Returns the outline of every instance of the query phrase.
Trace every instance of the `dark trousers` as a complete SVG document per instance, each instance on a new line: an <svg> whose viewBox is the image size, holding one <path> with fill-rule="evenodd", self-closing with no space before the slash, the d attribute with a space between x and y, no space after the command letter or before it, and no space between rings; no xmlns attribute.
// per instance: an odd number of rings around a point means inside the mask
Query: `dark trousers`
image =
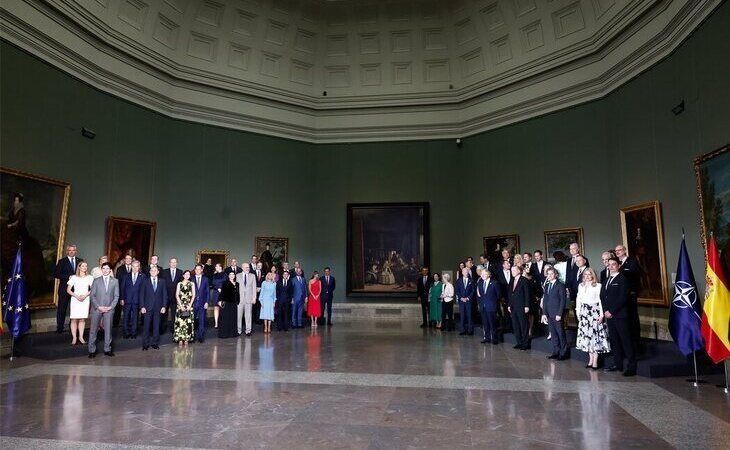
<svg viewBox="0 0 730 450"><path fill-rule="evenodd" d="M458 299L459 305L460 322L461 330L469 333L473 333L472 311L471 300L464 302L460 299Z"/></svg>
<svg viewBox="0 0 730 450"><path fill-rule="evenodd" d="M324 316L326 312L326 323L332 323L332 309L333 299L332 297L326 298L322 298L323 303L322 306L322 310L323 316Z"/></svg>
<svg viewBox="0 0 730 450"><path fill-rule="evenodd" d="M155 345L159 345L160 339L160 326L161 318L160 309L158 308L154 310L148 310L143 316L143 346Z"/></svg>
<svg viewBox="0 0 730 450"><path fill-rule="evenodd" d="M292 322L293 326L298 327L302 326L303 317L305 301L295 301L293 305L293 311Z"/></svg>
<svg viewBox="0 0 730 450"><path fill-rule="evenodd" d="M528 332L529 324L527 315L524 310L516 311L513 307L511 313L513 331L516 341L516 345L519 345L525 347L529 345L529 337Z"/></svg>
<svg viewBox="0 0 730 450"><path fill-rule="evenodd" d="M137 303L124 302L123 311L123 335L135 335L137 334L139 308Z"/></svg>
<svg viewBox="0 0 730 450"><path fill-rule="evenodd" d="M422 324L428 324L429 316L430 309L429 300L428 298L419 298L420 306L421 304L422 320ZM431 318L432 321L435 318Z"/></svg>
<svg viewBox="0 0 730 450"><path fill-rule="evenodd" d="M500 303L500 308L498 311L498 315L501 332L503 333L512 331L511 322L511 316L508 310L508 306L504 303Z"/></svg>
<svg viewBox="0 0 730 450"><path fill-rule="evenodd" d="M568 347L565 330L563 324L565 316L562 316L560 322L556 321L554 316L548 318L548 323L549 331L551 334L551 340L553 347L553 355L565 356L567 353Z"/></svg>
<svg viewBox="0 0 730 450"><path fill-rule="evenodd" d="M289 313L291 304L289 302L281 301L276 301L276 324L277 330L287 330L289 326L290 320Z"/></svg>
<svg viewBox="0 0 730 450"><path fill-rule="evenodd" d="M123 306L118 302L114 310L112 324L113 322L113 327L118 327L121 321Z"/></svg>
<svg viewBox="0 0 730 450"><path fill-rule="evenodd" d="M161 316L160 327L160 334L164 334L167 332L168 328L172 331L174 324L175 315L177 307L176 300L173 299L170 303L169 307L167 308L166 313Z"/></svg>
<svg viewBox="0 0 730 450"><path fill-rule="evenodd" d="M60 282L60 288L58 294L57 319L57 331L63 331L65 325L66 317L68 310L70 301L70 297L66 291L67 286L65 282Z"/></svg>
<svg viewBox="0 0 730 450"><path fill-rule="evenodd" d="M625 319L613 318L607 320L611 349L614 355L614 364L619 370L623 370L624 366L624 359L628 360L626 370L635 371L637 363L631 329L632 326L631 319Z"/></svg>
<svg viewBox="0 0 730 450"><path fill-rule="evenodd" d="M252 308L252 312L253 322L257 324L263 323L262 322L260 318L260 314L261 304L257 297L257 301L253 304Z"/></svg>
<svg viewBox="0 0 730 450"><path fill-rule="evenodd" d="M454 300L449 302L442 302L443 323L441 327L447 331L453 331L455 327L454 324L454 317L453 310Z"/></svg>
<svg viewBox="0 0 730 450"><path fill-rule="evenodd" d="M205 325L206 319L207 313L206 315L207 310L202 307L194 307L195 320L197 321L197 329L195 333L195 339L201 340L205 338Z"/></svg>
<svg viewBox="0 0 730 450"><path fill-rule="evenodd" d="M487 311L487 308L482 304L480 304L479 308L482 324L483 334L483 338L491 342L498 342L497 331L497 320L496 311Z"/></svg>

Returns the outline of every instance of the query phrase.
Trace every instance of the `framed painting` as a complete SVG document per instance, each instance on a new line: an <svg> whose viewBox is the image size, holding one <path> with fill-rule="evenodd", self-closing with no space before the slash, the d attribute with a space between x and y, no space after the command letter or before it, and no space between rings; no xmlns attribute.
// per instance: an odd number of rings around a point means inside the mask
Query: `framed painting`
<svg viewBox="0 0 730 450"><path fill-rule="evenodd" d="M229 263L230 252L226 250L219 250L201 249L196 252L195 260L195 264L205 264L209 258L211 261L211 265L214 266L219 263L221 264L223 268L227 267Z"/></svg>
<svg viewBox="0 0 730 450"><path fill-rule="evenodd" d="M491 263L496 263L502 261L501 254L502 250L506 248L510 251L510 255L514 256L520 252L520 240L518 234L507 234L501 235L487 236L483 237L483 242L484 252L487 256L488 261Z"/></svg>
<svg viewBox="0 0 730 450"><path fill-rule="evenodd" d="M564 228L544 231L545 248L546 252L545 257L547 260L559 262L560 255L566 257L570 254L569 249L570 244L575 242L579 245L580 253L584 254L584 247L583 230L581 226L577 228Z"/></svg>
<svg viewBox="0 0 730 450"><path fill-rule="evenodd" d="M623 244L628 249L628 254L636 259L641 269L639 284L638 301L640 305L668 307L668 285L660 204L657 200L620 209Z"/></svg>
<svg viewBox="0 0 730 450"><path fill-rule="evenodd" d="M0 167L0 211L2 211L0 239L1 258L0 263L1 280L3 291L8 281L19 244L21 245L21 258L29 292L29 304L31 309L53 308L57 302L57 282L53 276L56 261L64 254L65 235L70 195L70 184L66 182Z"/></svg>
<svg viewBox="0 0 730 450"><path fill-rule="evenodd" d="M416 295L416 281L421 268L429 265L429 203L371 203L369 204L347 204L347 295L352 296L406 297Z"/></svg>
<svg viewBox="0 0 730 450"><path fill-rule="evenodd" d="M255 254L259 256L259 259L262 263L264 273L268 273L271 267L274 265L280 268L282 262L288 261L288 245L289 239L285 237L262 236L257 236L255 239Z"/></svg>
<svg viewBox="0 0 730 450"><path fill-rule="evenodd" d="M730 268L730 144L707 154L699 156L694 162L698 199L700 207L700 225L702 241L706 251L711 233L714 237L723 263L726 274Z"/></svg>
<svg viewBox="0 0 730 450"><path fill-rule="evenodd" d="M139 260L142 266L148 265L154 250L156 231L156 223L148 221L117 217L108 217L107 222L107 237L106 254L111 265L114 271L123 264L124 257L129 254L135 259Z"/></svg>

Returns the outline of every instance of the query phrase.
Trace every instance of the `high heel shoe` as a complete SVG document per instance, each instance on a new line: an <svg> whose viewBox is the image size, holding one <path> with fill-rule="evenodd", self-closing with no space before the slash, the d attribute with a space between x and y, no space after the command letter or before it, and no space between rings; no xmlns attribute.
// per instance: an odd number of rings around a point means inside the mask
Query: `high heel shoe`
<svg viewBox="0 0 730 450"><path fill-rule="evenodd" d="M584 367L587 368L593 367L589 364L588 364Z"/></svg>

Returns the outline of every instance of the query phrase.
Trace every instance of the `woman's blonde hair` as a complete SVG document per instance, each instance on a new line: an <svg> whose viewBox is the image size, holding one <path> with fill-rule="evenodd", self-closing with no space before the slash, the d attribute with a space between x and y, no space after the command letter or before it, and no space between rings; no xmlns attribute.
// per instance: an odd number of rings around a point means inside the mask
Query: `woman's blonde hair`
<svg viewBox="0 0 730 450"><path fill-rule="evenodd" d="M582 276L583 280L581 280L581 284L585 285L585 281L584 279L586 274L589 273L592 275L593 280L591 284L591 285L595 287L598 283L597 278L595 271L591 268L586 268L583 273Z"/></svg>

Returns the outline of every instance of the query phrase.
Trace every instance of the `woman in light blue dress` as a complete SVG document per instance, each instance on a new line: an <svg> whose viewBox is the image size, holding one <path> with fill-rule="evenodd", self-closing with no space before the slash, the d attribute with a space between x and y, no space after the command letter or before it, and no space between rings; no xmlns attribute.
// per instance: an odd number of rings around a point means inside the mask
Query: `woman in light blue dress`
<svg viewBox="0 0 730 450"><path fill-rule="evenodd" d="M259 319L264 320L264 333L271 333L271 324L274 319L274 307L276 299L276 284L274 281L275 274L271 272L266 275L266 279L262 284L259 299L261 306Z"/></svg>

